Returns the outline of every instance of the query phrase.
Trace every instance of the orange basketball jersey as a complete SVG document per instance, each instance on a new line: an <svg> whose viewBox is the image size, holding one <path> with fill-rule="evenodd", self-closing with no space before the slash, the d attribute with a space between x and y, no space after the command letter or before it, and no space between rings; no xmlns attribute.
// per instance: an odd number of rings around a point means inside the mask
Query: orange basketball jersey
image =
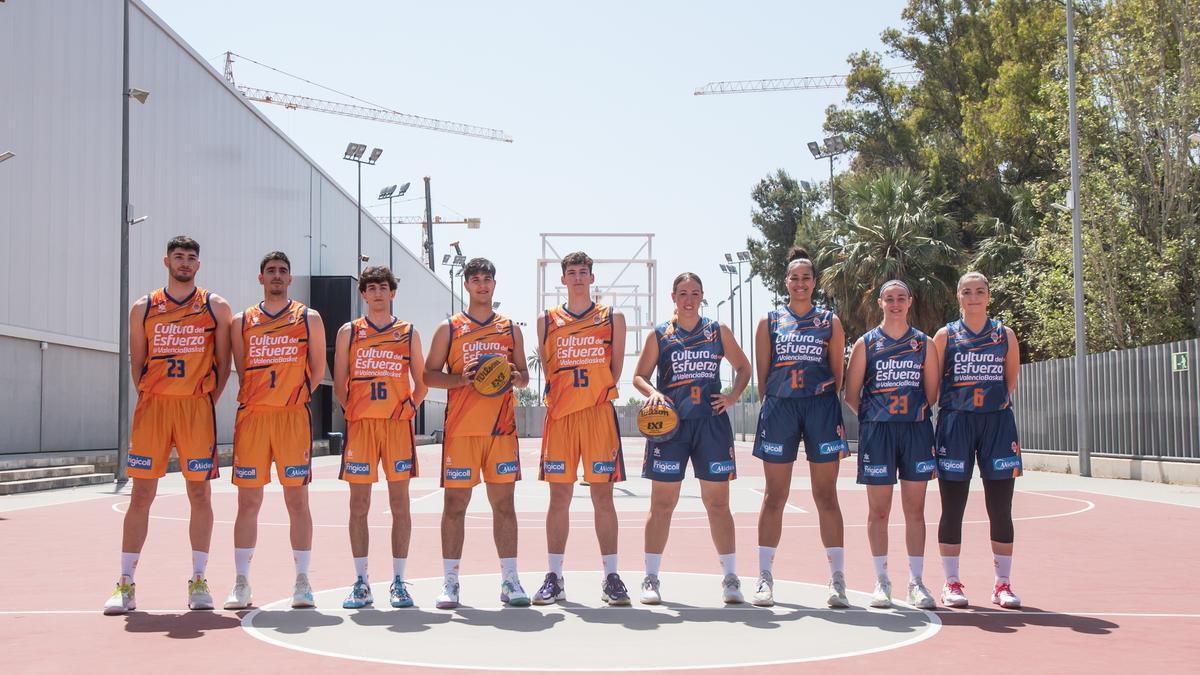
<svg viewBox="0 0 1200 675"><path fill-rule="evenodd" d="M349 376L345 416L346 420L371 419L411 419L416 411L411 398L410 376L412 324L393 318L391 323L376 328L365 316L352 321L349 354Z"/></svg>
<svg viewBox="0 0 1200 675"><path fill-rule="evenodd" d="M310 396L310 374L308 356L308 339L307 306L293 300L277 314L272 315L264 310L261 303L245 310L241 327L244 351L238 400L242 406L285 407L308 403Z"/></svg>
<svg viewBox="0 0 1200 675"><path fill-rule="evenodd" d="M213 391L216 382L215 343L216 318L209 304L210 292L197 286L190 295L180 300L175 300L162 287L148 295L143 324L148 348L147 357L138 381L138 388L141 393L176 397L199 396Z"/></svg>
<svg viewBox="0 0 1200 675"><path fill-rule="evenodd" d="M446 436L495 436L515 434L515 394L511 391L495 397L485 397L470 384L449 390L446 418ZM450 340L447 362L450 373L460 374L477 363L482 357L497 354L513 361L514 347L513 323L508 319L494 312L487 321L478 322L463 311L449 318Z"/></svg>
<svg viewBox="0 0 1200 675"><path fill-rule="evenodd" d="M545 400L551 416L555 419L617 398L617 390L610 368L612 357L613 325L611 308L594 303L591 308L578 315L573 314L563 305L548 309L544 315L544 341L542 346L547 374Z"/></svg>

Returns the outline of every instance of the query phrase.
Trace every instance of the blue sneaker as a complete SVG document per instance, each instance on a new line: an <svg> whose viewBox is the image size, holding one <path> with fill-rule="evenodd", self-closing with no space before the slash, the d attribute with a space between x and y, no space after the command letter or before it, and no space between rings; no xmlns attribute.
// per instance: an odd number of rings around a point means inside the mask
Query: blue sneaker
<svg viewBox="0 0 1200 675"><path fill-rule="evenodd" d="M343 609L360 609L369 606L373 604L373 597L370 588L362 577L358 577L353 585L349 595L343 602Z"/></svg>
<svg viewBox="0 0 1200 675"><path fill-rule="evenodd" d="M406 587L407 583L402 580L400 576L395 576L389 590L391 607L400 608L412 607L414 603Z"/></svg>
<svg viewBox="0 0 1200 675"><path fill-rule="evenodd" d="M533 605L549 605L557 602L566 600L564 581L553 572L548 572L545 577L543 584L535 594L532 601Z"/></svg>
<svg viewBox="0 0 1200 675"><path fill-rule="evenodd" d="M502 582L502 591L500 597L501 602L506 605L514 607L528 607L531 603L531 599L520 584L519 579L514 579L510 580L507 579Z"/></svg>
<svg viewBox="0 0 1200 675"><path fill-rule="evenodd" d="M611 573L606 578L602 586L602 600L610 605L623 606L630 604L630 598L626 587L617 573Z"/></svg>

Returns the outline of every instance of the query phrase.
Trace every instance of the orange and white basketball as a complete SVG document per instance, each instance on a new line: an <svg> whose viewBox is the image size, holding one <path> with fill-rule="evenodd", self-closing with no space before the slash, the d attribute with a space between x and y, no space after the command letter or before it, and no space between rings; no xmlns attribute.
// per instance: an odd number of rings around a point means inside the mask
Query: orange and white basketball
<svg viewBox="0 0 1200 675"><path fill-rule="evenodd" d="M491 397L498 396L510 390L513 369L506 357L499 355L490 355L481 358L472 378L473 385L477 392L484 396Z"/></svg>
<svg viewBox="0 0 1200 675"><path fill-rule="evenodd" d="M668 440L675 435L679 422L678 415L671 405L648 405L642 407L638 414L637 423L638 429L641 434L652 441L660 442Z"/></svg>

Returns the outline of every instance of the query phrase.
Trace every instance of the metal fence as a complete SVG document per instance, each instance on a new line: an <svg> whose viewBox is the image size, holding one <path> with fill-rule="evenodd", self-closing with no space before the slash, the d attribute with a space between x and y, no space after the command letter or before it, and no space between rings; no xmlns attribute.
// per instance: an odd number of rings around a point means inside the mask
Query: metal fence
<svg viewBox="0 0 1200 675"><path fill-rule="evenodd" d="M1185 341L1090 355L1085 358L1088 380L1088 390L1085 399L1090 421L1092 453L1099 455L1161 459L1200 460L1200 370L1196 361L1200 340ZM1074 409L1073 359L1057 359L1022 366L1014 403L1022 445L1029 449L1076 453L1077 449Z"/></svg>

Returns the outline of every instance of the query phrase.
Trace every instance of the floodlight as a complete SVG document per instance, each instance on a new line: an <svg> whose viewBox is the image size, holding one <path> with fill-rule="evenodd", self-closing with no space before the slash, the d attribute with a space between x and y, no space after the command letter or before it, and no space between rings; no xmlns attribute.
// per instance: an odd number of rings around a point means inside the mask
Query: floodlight
<svg viewBox="0 0 1200 675"><path fill-rule="evenodd" d="M802 189L806 191L810 191L813 189L813 185L810 181L802 180L799 183Z"/></svg>
<svg viewBox="0 0 1200 675"><path fill-rule="evenodd" d="M367 255L364 254L360 256L362 262L368 262L371 258Z"/></svg>
<svg viewBox="0 0 1200 675"><path fill-rule="evenodd" d="M726 262L733 262L733 256L728 253L724 254L724 255Z"/></svg>
<svg viewBox="0 0 1200 675"><path fill-rule="evenodd" d="M0 154L0 162L5 161L15 156L15 153L10 151L6 151Z"/></svg>
<svg viewBox="0 0 1200 675"><path fill-rule="evenodd" d="M375 164L381 155L383 151L381 148L374 148L369 156L368 161L369 164Z"/></svg>
<svg viewBox="0 0 1200 675"><path fill-rule="evenodd" d="M451 258L451 254L446 254L443 256L442 263L445 264L450 264Z"/></svg>
<svg viewBox="0 0 1200 675"><path fill-rule="evenodd" d="M492 303L492 309L495 310L499 309L501 305L501 303L497 301Z"/></svg>
<svg viewBox="0 0 1200 675"><path fill-rule="evenodd" d="M814 158L820 159L822 155L821 147L818 143L814 141L807 142L807 146Z"/></svg>
<svg viewBox="0 0 1200 675"><path fill-rule="evenodd" d="M406 183L400 186L398 191L395 196L400 197L404 195L410 186L410 183L406 182Z"/></svg>
<svg viewBox="0 0 1200 675"><path fill-rule="evenodd" d="M479 229L481 224L481 218L465 218L464 220L466 224L468 229Z"/></svg>
<svg viewBox="0 0 1200 675"><path fill-rule="evenodd" d="M749 262L751 259L750 253L747 251L740 251L736 253L739 262Z"/></svg>
<svg viewBox="0 0 1200 675"><path fill-rule="evenodd" d="M352 142L348 144L344 155L344 159L353 160L357 161L361 158L366 149L365 145Z"/></svg>
<svg viewBox="0 0 1200 675"><path fill-rule="evenodd" d="M150 92L146 90L137 88L130 88L127 93L128 96L138 101L139 103L144 104L150 94Z"/></svg>
<svg viewBox="0 0 1200 675"><path fill-rule="evenodd" d="M393 197L397 187L396 185L393 185L382 188L378 198L381 200L386 199Z"/></svg>
<svg viewBox="0 0 1200 675"><path fill-rule="evenodd" d="M466 259L465 255L455 255L453 262L454 265L462 266L466 264Z"/></svg>
<svg viewBox="0 0 1200 675"><path fill-rule="evenodd" d="M147 220L149 217L144 215L134 219L130 223L130 225L136 225L141 223Z"/></svg>

